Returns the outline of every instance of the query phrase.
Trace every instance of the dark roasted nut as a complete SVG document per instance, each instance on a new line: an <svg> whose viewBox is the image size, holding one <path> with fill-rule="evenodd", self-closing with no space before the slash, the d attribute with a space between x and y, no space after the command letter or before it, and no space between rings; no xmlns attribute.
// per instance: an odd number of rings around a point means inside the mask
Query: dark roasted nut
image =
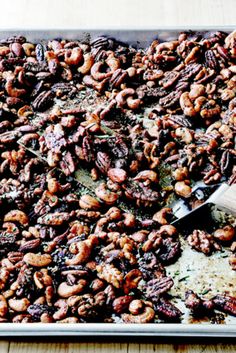
<svg viewBox="0 0 236 353"><path fill-rule="evenodd" d="M115 313L120 314L128 309L129 305L133 299L133 297L128 295L123 296L119 297L114 300L112 305L115 312Z"/></svg>
<svg viewBox="0 0 236 353"><path fill-rule="evenodd" d="M164 320L168 322L180 322L182 314L182 312L173 304L165 299L161 298L155 305L155 310L159 317Z"/></svg>
<svg viewBox="0 0 236 353"><path fill-rule="evenodd" d="M205 300L201 299L198 295L191 290L190 290L185 293L185 303L186 307L190 309L194 315L195 316L200 316L209 315L209 313L215 309L215 305L214 300L207 299Z"/></svg>
<svg viewBox="0 0 236 353"><path fill-rule="evenodd" d="M31 43L21 36L12 36L0 42L1 99L0 106L0 171L2 178L0 182L0 203L3 211L0 235L0 322L39 322L43 323L112 322L144 323L159 320L166 322L180 322L182 314L169 299L168 291L173 287L173 279L167 274L165 266L174 263L182 253L177 229L172 224L171 209L165 206L174 198L185 198L193 209L208 197L207 193L190 188L201 180L208 186L223 181L231 184L236 181L235 152L236 98L235 32L228 35L222 32L206 33L184 32L175 40L160 43L156 40L146 49L138 49L101 36L90 43L60 39ZM204 230L195 229L186 239L193 248L208 255L233 242L228 260L232 269L236 269L235 223L223 224L210 235ZM186 305L193 316L212 316L216 310L235 315L235 298L223 294L210 299L202 298L189 290L186 294ZM176 296L173 288L170 294ZM92 181L87 177L91 173Z"/></svg>
<svg viewBox="0 0 236 353"><path fill-rule="evenodd" d="M50 91L43 91L36 97L32 104L33 108L37 111L44 111L52 105L53 101L53 93Z"/></svg>
<svg viewBox="0 0 236 353"><path fill-rule="evenodd" d="M154 302L156 302L159 298L160 295L170 290L170 289L174 284L172 278L168 277L162 277L160 278L151 280L145 284L145 294L148 299L150 299Z"/></svg>
<svg viewBox="0 0 236 353"><path fill-rule="evenodd" d="M235 297L219 295L217 295L212 299L217 309L218 310L231 315L234 316L236 316L236 301Z"/></svg>

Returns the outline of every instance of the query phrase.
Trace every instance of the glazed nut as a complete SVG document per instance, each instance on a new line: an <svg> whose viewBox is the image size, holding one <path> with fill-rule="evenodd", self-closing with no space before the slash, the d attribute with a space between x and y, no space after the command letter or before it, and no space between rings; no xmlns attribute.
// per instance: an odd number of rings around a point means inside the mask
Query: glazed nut
<svg viewBox="0 0 236 353"><path fill-rule="evenodd" d="M20 299L9 299L8 303L10 308L15 311L18 312L25 312L30 304L30 302L27 298L24 298Z"/></svg>
<svg viewBox="0 0 236 353"><path fill-rule="evenodd" d="M127 174L125 170L120 168L112 168L108 170L108 176L113 182L118 183L123 183L127 178Z"/></svg>
<svg viewBox="0 0 236 353"><path fill-rule="evenodd" d="M23 261L27 263L32 266L39 267L44 267L49 265L52 261L51 255L47 254L42 254L28 253L23 257Z"/></svg>
<svg viewBox="0 0 236 353"><path fill-rule="evenodd" d="M164 225L168 224L168 222L166 218L168 215L172 213L172 210L173 209L165 207L167 208L162 208L160 211L156 212L153 216L153 220L157 222L162 225Z"/></svg>
<svg viewBox="0 0 236 353"><path fill-rule="evenodd" d="M0 295L0 317L4 318L6 315L8 311L8 305L6 300L4 296L2 295Z"/></svg>
<svg viewBox="0 0 236 353"><path fill-rule="evenodd" d="M182 181L187 179L189 175L189 172L187 167L178 167L180 168L176 168L173 172L173 177L174 177L176 181Z"/></svg>
<svg viewBox="0 0 236 353"><path fill-rule="evenodd" d="M58 290L57 291L59 296L63 298L68 298L79 293L83 291L87 283L86 280L81 279L81 280L78 281L77 284L71 286L66 283L67 282L63 282L58 286Z"/></svg>
<svg viewBox="0 0 236 353"><path fill-rule="evenodd" d="M137 315L129 314L125 314L127 313L122 314L122 318L124 322L129 323L148 323L153 322L155 316L155 312L154 309L146 305L142 313ZM131 303L130 306L132 303L131 301Z"/></svg>
<svg viewBox="0 0 236 353"><path fill-rule="evenodd" d="M23 211L17 210L10 210L4 217L4 222L17 222L24 226L27 226L28 224L28 217Z"/></svg>
<svg viewBox="0 0 236 353"><path fill-rule="evenodd" d="M111 205L112 205L116 202L118 198L118 194L109 190L106 185L105 183L101 183L96 189L95 192L96 196L106 204Z"/></svg>
<svg viewBox="0 0 236 353"><path fill-rule="evenodd" d="M82 195L79 201L79 205L82 209L89 210L96 210L100 209L101 206L98 200L93 197L89 195Z"/></svg>
<svg viewBox="0 0 236 353"><path fill-rule="evenodd" d="M232 270L236 270L236 255L235 254L231 254L229 258L229 263L232 269Z"/></svg>
<svg viewBox="0 0 236 353"><path fill-rule="evenodd" d="M134 300L132 300L132 301L129 305L129 310L131 314L136 315L140 314L141 310L142 311L144 304L142 300L138 299Z"/></svg>
<svg viewBox="0 0 236 353"><path fill-rule="evenodd" d="M190 144L193 140L193 132L188 129L189 128L184 127L180 127L176 129L175 132L176 137L180 138L185 144Z"/></svg>
<svg viewBox="0 0 236 353"><path fill-rule="evenodd" d="M130 303L133 299L133 297L128 295L123 296L119 297L114 300L112 305L115 312L115 313L120 314L128 309Z"/></svg>
<svg viewBox="0 0 236 353"><path fill-rule="evenodd" d="M88 243L90 242L87 239L86 241L82 241L75 243L73 243L71 244L69 249L71 253L75 253L74 257L67 259L66 262L67 265L70 266L81 264L86 262L89 258L92 250L92 245Z"/></svg>
<svg viewBox="0 0 236 353"><path fill-rule="evenodd" d="M228 225L222 228L217 229L214 233L213 236L223 242L227 242L232 240L233 239L235 235L235 231L234 227Z"/></svg>
<svg viewBox="0 0 236 353"><path fill-rule="evenodd" d="M176 193L176 194L182 197L186 198L190 196L192 191L191 187L188 185L187 185L185 181L178 181L175 185L174 189Z"/></svg>
<svg viewBox="0 0 236 353"><path fill-rule="evenodd" d="M203 84L193 84L191 87L191 89L189 93L189 98L192 100L194 100L199 97L204 95L205 93L205 88Z"/></svg>

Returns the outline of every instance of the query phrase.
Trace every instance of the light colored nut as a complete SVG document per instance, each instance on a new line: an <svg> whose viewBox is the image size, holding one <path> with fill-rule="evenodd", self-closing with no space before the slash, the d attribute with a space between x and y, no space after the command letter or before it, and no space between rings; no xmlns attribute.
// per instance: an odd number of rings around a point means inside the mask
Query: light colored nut
<svg viewBox="0 0 236 353"><path fill-rule="evenodd" d="M186 198L190 196L191 195L191 191L192 191L191 187L188 185L183 181L180 181L175 184L175 190L176 194L177 194L182 197Z"/></svg>
<svg viewBox="0 0 236 353"><path fill-rule="evenodd" d="M89 259L92 249L91 245L86 241L79 241L81 242L76 242L71 244L70 249L69 249L71 253L75 253L76 251L76 255L73 257L66 260L66 265L71 266L81 264L85 262Z"/></svg>
<svg viewBox="0 0 236 353"><path fill-rule="evenodd" d="M200 84L193 84L191 87L191 89L189 93L189 98L192 100L194 100L200 96L203 96L205 93L205 89L204 85Z"/></svg>
<svg viewBox="0 0 236 353"><path fill-rule="evenodd" d="M102 279L111 284L116 288L121 288L123 279L123 273L111 264L101 264L96 267L97 272L98 272L97 276Z"/></svg>
<svg viewBox="0 0 236 353"><path fill-rule="evenodd" d="M44 267L49 265L52 261L51 255L47 254L42 254L28 253L24 256L23 261L24 261L32 266L39 267Z"/></svg>
<svg viewBox="0 0 236 353"><path fill-rule="evenodd" d="M192 117L196 115L196 110L195 110L192 102L189 96L189 93L187 92L183 92L180 98L180 105L185 115Z"/></svg>
<svg viewBox="0 0 236 353"><path fill-rule="evenodd" d="M30 301L26 298L21 298L23 299L9 299L8 304L9 302L9 307L13 310L17 312L22 312L26 311L29 305L30 305Z"/></svg>
<svg viewBox="0 0 236 353"><path fill-rule="evenodd" d="M93 197L89 195L84 195L80 197L79 204L82 209L89 210L96 210L100 209L101 206L98 200Z"/></svg>
<svg viewBox="0 0 236 353"><path fill-rule="evenodd" d="M126 314L122 314L122 318L124 322L129 323L148 323L153 321L155 316L155 310L150 307L146 306L144 309L143 313L142 313L138 315Z"/></svg>
<svg viewBox="0 0 236 353"><path fill-rule="evenodd" d="M10 210L4 217L4 222L19 222L21 225L26 226L28 225L28 217L23 211L17 210Z"/></svg>
<svg viewBox="0 0 236 353"><path fill-rule="evenodd" d="M186 167L180 167L176 169L173 172L173 177L174 177L176 181L182 181L188 178L188 168Z"/></svg>
<svg viewBox="0 0 236 353"><path fill-rule="evenodd" d="M172 213L172 209L170 208L164 207L166 208L163 208L159 211L154 214L153 216L153 220L157 222L162 225L164 225L168 224L167 218L166 220L167 215Z"/></svg>
<svg viewBox="0 0 236 353"><path fill-rule="evenodd" d="M129 310L131 314L136 315L140 314L141 310L142 311L144 304L142 300L138 299L136 299L131 302L129 306Z"/></svg>
<svg viewBox="0 0 236 353"><path fill-rule="evenodd" d="M77 284L71 286L69 285L65 282L63 282L59 285L58 290L58 295L63 298L68 298L79 293L83 291L87 283L86 280L82 279L80 280L79 280Z"/></svg>
<svg viewBox="0 0 236 353"><path fill-rule="evenodd" d="M141 181L141 180L144 181L148 180L152 182L158 182L158 177L157 173L151 170L144 170L137 174L137 175L134 179L134 180Z"/></svg>
<svg viewBox="0 0 236 353"><path fill-rule="evenodd" d="M69 317L65 318L66 319L55 321L58 323L78 323L79 321L79 319L75 317Z"/></svg>
<svg viewBox="0 0 236 353"><path fill-rule="evenodd" d="M6 300L4 296L2 295L0 295L0 317L5 317L8 311L8 305Z"/></svg>
<svg viewBox="0 0 236 353"><path fill-rule="evenodd" d="M176 137L181 139L186 144L190 144L192 142L193 138L193 131L192 131L185 127L180 127L176 129L175 132Z"/></svg>
<svg viewBox="0 0 236 353"><path fill-rule="evenodd" d="M221 241L225 242L230 241L234 238L235 234L235 230L232 226L228 225L224 227L216 230L213 235L215 235L213 236Z"/></svg>

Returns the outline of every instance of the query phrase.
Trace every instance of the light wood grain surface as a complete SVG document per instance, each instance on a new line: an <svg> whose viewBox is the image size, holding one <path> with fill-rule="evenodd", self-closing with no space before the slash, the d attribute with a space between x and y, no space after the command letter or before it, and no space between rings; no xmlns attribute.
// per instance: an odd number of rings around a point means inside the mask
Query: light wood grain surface
<svg viewBox="0 0 236 353"><path fill-rule="evenodd" d="M7 0L0 0L1 8L0 30L13 28L24 29L36 28L40 29L47 28L122 28L157 28L163 26L177 26L210 25L236 25L236 0ZM120 343L117 338L114 342L103 340L94 343L92 339L86 339L76 342L76 338L64 340L63 338L46 340L46 338L39 340L15 338L14 340L0 340L0 353L56 353L60 352L71 353L96 353L117 353L130 353L143 352L147 353L158 352L163 353L184 352L211 353L218 352L230 353L236 352L236 341L229 341L200 339L191 342L185 338L174 340L168 339L158 341L154 338L147 338L137 343L133 340L124 339Z"/></svg>

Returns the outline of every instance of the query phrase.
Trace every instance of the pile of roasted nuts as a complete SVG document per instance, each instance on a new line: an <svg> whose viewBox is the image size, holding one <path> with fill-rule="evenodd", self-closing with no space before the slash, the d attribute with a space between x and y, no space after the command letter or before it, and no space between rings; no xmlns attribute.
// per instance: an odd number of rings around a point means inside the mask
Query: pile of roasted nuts
<svg viewBox="0 0 236 353"><path fill-rule="evenodd" d="M0 41L0 204L2 209L0 239L0 322L61 322L65 323L100 322L148 323L153 322L181 322L182 312L172 301L169 291L174 285L173 279L166 274L166 266L175 262L182 255L178 231L171 223L173 217L171 208L167 207L169 197L189 199L193 208L203 201L194 199L192 191L193 184L202 179L207 186L225 181L236 182L235 158L236 104L236 31L229 34L221 32L207 33L185 32L173 41L161 43L156 39L147 49L135 49L109 38L100 37L90 42L55 40L33 44L21 36L14 36ZM229 259L232 269L236 270L235 224L227 224L210 234L201 229L196 229L186 238L191 247L208 255L226 245L231 245L232 255ZM211 314L216 310L236 316L236 299L223 294L209 299L199 297L190 288L186 295L186 306L194 315ZM77 174L78 168L86 171L92 187L88 188ZM168 175L168 182L163 182L163 169Z"/></svg>

